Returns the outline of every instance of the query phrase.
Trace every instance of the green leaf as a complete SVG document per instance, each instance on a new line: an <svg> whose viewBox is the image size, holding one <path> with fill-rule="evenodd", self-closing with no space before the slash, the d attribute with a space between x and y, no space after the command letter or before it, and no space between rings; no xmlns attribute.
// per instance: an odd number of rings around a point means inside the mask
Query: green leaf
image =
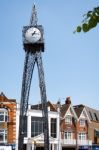
<svg viewBox="0 0 99 150"><path fill-rule="evenodd" d="M93 17L89 20L88 24L90 29L94 28L97 24L97 22L96 18L93 18Z"/></svg>
<svg viewBox="0 0 99 150"><path fill-rule="evenodd" d="M95 9L96 14L97 13L98 16L99 14L99 7L98 7L96 8Z"/></svg>
<svg viewBox="0 0 99 150"><path fill-rule="evenodd" d="M84 32L88 32L89 31L89 27L88 24L84 23L83 25L82 23L82 28Z"/></svg>
<svg viewBox="0 0 99 150"><path fill-rule="evenodd" d="M81 27L79 25L76 30L77 32L81 32Z"/></svg>
<svg viewBox="0 0 99 150"><path fill-rule="evenodd" d="M98 15L96 19L97 23L99 23L99 17Z"/></svg>
<svg viewBox="0 0 99 150"><path fill-rule="evenodd" d="M92 15L93 14L87 13L87 18L91 17Z"/></svg>
<svg viewBox="0 0 99 150"><path fill-rule="evenodd" d="M81 26L77 26L76 31L77 32L81 32L82 29L84 31L82 32L87 32L93 28L96 27L99 22L99 6L94 8L93 9L92 11L88 11L87 13L83 15L84 19L82 22L82 25Z"/></svg>

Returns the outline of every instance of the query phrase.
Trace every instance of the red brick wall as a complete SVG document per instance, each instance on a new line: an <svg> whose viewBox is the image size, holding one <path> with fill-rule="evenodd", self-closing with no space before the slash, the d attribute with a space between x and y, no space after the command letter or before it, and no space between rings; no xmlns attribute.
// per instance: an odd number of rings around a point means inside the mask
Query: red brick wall
<svg viewBox="0 0 99 150"><path fill-rule="evenodd" d="M67 124L66 125L65 120L64 118L61 122L60 129L61 127L60 131L61 129L61 138L64 139L64 132L67 131L72 131L73 135L73 139L75 139L76 135L76 127L74 121L72 121L72 124Z"/></svg>
<svg viewBox="0 0 99 150"><path fill-rule="evenodd" d="M8 111L8 119L9 117L7 124L8 125L4 127L7 128L7 142L10 143L14 143L16 139L16 102L17 101L8 99L4 96L1 96L0 94L0 108L6 108Z"/></svg>
<svg viewBox="0 0 99 150"><path fill-rule="evenodd" d="M72 124L67 124L65 123L65 119L61 121L61 130L62 134L61 135L63 139L64 137L64 132L67 130L71 130L73 133L73 138L76 139L76 132L79 133L80 132L84 132L88 135L88 125L86 121L85 126L81 127L83 126L80 126L79 120L76 125L74 121L73 120ZM86 137L88 138L88 136Z"/></svg>
<svg viewBox="0 0 99 150"><path fill-rule="evenodd" d="M99 143L99 138L95 138L94 129L98 129L99 131L99 122L91 121L93 122L89 123L88 134L89 139L91 139L93 143Z"/></svg>

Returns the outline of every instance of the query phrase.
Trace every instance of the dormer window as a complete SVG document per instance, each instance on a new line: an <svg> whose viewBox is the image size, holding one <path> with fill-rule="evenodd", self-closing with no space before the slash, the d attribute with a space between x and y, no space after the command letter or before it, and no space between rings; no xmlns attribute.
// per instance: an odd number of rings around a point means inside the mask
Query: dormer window
<svg viewBox="0 0 99 150"><path fill-rule="evenodd" d="M65 119L65 123L68 124L72 124L72 117L73 116L67 115Z"/></svg>
<svg viewBox="0 0 99 150"><path fill-rule="evenodd" d="M80 126L85 126L85 120L84 119L80 119Z"/></svg>

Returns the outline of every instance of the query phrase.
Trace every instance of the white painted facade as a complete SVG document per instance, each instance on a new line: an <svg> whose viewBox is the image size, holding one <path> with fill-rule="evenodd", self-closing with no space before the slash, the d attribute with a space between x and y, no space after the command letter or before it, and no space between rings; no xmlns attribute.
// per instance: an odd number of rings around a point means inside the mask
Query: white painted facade
<svg viewBox="0 0 99 150"><path fill-rule="evenodd" d="M52 147L52 150L57 150L61 149L59 148L61 144L60 143L60 125L59 127L60 121L60 119L59 108L57 112L53 111L50 111L50 107L48 107L48 114L49 130L49 143L50 143L49 147ZM26 150L34 150L35 148L35 146L43 147L44 145L44 137L43 133L37 136L33 137L31 137L31 118L32 116L37 117L42 117L42 111L38 109L38 110L31 109L31 106L29 105L27 113L27 137L24 138L24 144L26 144ZM16 120L16 150L18 150L18 137L19 121L19 104L17 104ZM57 135L56 138L51 137L51 132L50 134L51 128L51 118L56 118L57 121L55 122L57 122L56 125L57 126L56 129L57 134L55 135Z"/></svg>

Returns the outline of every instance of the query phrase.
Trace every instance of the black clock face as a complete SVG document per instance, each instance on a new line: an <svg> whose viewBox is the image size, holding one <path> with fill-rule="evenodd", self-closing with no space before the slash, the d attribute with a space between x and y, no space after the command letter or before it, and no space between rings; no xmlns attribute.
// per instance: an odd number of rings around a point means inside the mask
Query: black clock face
<svg viewBox="0 0 99 150"><path fill-rule="evenodd" d="M40 40L41 36L41 33L39 29L34 27L29 28L26 32L25 35L26 40L31 43L35 43Z"/></svg>

